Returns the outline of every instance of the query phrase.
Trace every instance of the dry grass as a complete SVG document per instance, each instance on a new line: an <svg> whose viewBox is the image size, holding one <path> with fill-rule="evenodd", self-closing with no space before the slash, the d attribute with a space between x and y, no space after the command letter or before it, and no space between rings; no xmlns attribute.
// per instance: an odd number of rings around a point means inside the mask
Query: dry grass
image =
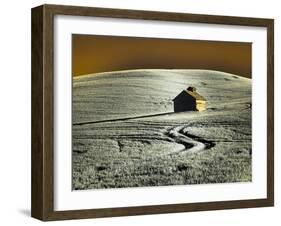
<svg viewBox="0 0 281 226"><path fill-rule="evenodd" d="M104 120L165 112L169 112L173 110L172 101L173 97L188 85L193 85L208 100L208 110L203 112L189 112L139 119L73 126L73 189L86 189L174 185L243 182L251 181L251 80L228 74L210 71L178 70L165 71L149 70L139 71L112 73L99 76L81 78L74 82L74 122Z"/></svg>

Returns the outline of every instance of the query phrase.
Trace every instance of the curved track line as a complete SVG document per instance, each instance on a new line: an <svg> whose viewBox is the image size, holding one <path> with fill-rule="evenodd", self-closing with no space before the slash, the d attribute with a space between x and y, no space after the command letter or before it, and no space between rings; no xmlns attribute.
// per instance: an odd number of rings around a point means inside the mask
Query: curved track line
<svg viewBox="0 0 281 226"><path fill-rule="evenodd" d="M184 126L178 126L176 127L171 128L167 131L166 135L171 138L177 143L181 144L185 146L185 148L178 152L177 153L183 152L194 153L205 150L209 149L215 146L215 143L211 141L206 140L203 138L193 135L192 135L187 132L187 128ZM175 154L175 152L171 153L174 154Z"/></svg>

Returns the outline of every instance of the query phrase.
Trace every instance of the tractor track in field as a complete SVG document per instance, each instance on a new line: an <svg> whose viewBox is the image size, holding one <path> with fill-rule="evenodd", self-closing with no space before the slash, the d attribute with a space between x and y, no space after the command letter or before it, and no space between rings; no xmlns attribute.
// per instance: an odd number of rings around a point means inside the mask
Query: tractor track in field
<svg viewBox="0 0 281 226"><path fill-rule="evenodd" d="M168 155L183 154L190 154L210 149L216 145L214 141L207 140L199 136L191 134L188 130L189 129L188 125L172 125L174 126L169 126L164 129L158 128L158 130L160 129L159 133L155 136L152 135L148 136L144 134L134 134L128 135L130 134L118 135L95 135L94 138L97 139L106 139L110 138L117 141L120 148L120 140L126 139L127 140L134 140L142 142L145 140L149 140L154 141L154 140L161 141L166 141L179 144L185 146L182 149L168 153ZM144 122L138 121L137 123L141 124L145 124L147 126L151 125L152 127L156 125L150 122ZM125 121L128 123L133 122L128 119L124 119L121 121ZM113 122L111 121L107 122L101 122L106 124ZM93 138L93 136L89 136L88 139ZM88 124L97 124L92 122Z"/></svg>
<svg viewBox="0 0 281 226"><path fill-rule="evenodd" d="M189 153L187 154L195 153L201 151L210 149L215 146L215 142L207 140L201 137L190 134L186 126L177 126L175 127L169 128L165 134L164 132L165 135L173 139L175 143L182 144L185 148L176 153ZM175 152L174 153L171 154L175 154Z"/></svg>

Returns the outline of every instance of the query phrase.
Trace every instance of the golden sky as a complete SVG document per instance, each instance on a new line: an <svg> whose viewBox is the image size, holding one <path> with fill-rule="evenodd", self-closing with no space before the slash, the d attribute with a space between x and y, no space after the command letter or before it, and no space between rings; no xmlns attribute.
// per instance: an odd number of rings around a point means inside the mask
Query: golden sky
<svg viewBox="0 0 281 226"><path fill-rule="evenodd" d="M90 35L86 35L72 34L72 71L74 76L99 72L104 72L120 70L139 69L206 69L222 71L231 73L246 77L251 78L251 62L252 58L251 43L232 42L206 41L153 38L125 37Z"/></svg>

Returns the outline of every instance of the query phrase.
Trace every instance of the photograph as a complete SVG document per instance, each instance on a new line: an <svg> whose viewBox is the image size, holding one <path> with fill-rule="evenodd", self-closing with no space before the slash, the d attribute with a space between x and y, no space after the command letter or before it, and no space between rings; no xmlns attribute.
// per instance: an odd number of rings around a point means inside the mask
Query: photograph
<svg viewBox="0 0 281 226"><path fill-rule="evenodd" d="M103 189L113 189L133 187L196 185L220 183L244 183L252 181L252 81L252 42L236 42L137 37L72 34L72 190Z"/></svg>
<svg viewBox="0 0 281 226"><path fill-rule="evenodd" d="M31 14L31 217L44 221L113 217L236 209L274 206L274 138L274 19L248 14L235 15L230 13L210 14L191 12L129 9L86 6L44 4L33 8Z"/></svg>

